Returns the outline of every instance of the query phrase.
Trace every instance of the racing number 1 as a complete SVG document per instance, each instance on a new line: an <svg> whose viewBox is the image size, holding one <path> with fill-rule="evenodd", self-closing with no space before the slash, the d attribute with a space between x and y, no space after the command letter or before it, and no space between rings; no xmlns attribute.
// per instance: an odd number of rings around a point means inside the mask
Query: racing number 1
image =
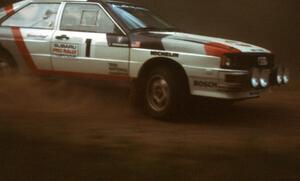
<svg viewBox="0 0 300 181"><path fill-rule="evenodd" d="M91 47L92 39L86 39L86 57L90 57L91 49Z"/></svg>

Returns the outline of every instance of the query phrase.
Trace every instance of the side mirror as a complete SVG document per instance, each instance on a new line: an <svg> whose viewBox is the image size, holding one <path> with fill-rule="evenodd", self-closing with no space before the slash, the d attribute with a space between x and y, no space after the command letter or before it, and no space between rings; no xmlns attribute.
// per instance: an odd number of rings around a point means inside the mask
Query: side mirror
<svg viewBox="0 0 300 181"><path fill-rule="evenodd" d="M117 47L129 47L129 40L127 36L113 33L108 33L107 36L108 45L110 46Z"/></svg>

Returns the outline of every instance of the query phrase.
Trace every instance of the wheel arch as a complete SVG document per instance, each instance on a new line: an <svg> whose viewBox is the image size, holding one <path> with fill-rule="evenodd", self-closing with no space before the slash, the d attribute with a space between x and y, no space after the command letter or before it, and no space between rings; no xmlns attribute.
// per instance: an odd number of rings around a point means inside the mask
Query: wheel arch
<svg viewBox="0 0 300 181"><path fill-rule="evenodd" d="M0 56L4 56L4 58L8 58L10 63L12 63L10 64L16 67L18 67L17 61L16 61L14 57L10 52L11 51L9 51L0 44Z"/></svg>
<svg viewBox="0 0 300 181"><path fill-rule="evenodd" d="M155 68L156 67L163 67L161 66L167 67L173 70L178 76L179 74L179 78L184 82L186 90L190 92L190 90L188 78L187 74L182 65L180 64L176 61L172 59L164 57L156 57L148 60L143 64L138 73L137 81L139 85L142 81L144 77L145 78L149 72Z"/></svg>

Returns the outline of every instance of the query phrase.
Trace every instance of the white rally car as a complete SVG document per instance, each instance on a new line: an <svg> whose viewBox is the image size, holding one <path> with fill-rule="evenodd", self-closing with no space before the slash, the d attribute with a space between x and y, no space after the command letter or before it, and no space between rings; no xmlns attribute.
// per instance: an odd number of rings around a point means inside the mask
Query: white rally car
<svg viewBox="0 0 300 181"><path fill-rule="evenodd" d="M127 3L112 1L90 0L25 0L0 9L0 70L1 74L17 71L25 73L29 72L43 76L67 76L89 78L127 81L135 84L137 94L141 96L146 110L151 116L159 118L167 117L176 113L190 95L228 100L238 100L258 97L261 92L274 85L280 85L289 83L288 69L275 67L274 56L269 50L246 43L236 41L190 34L181 32L151 13L148 9Z"/></svg>

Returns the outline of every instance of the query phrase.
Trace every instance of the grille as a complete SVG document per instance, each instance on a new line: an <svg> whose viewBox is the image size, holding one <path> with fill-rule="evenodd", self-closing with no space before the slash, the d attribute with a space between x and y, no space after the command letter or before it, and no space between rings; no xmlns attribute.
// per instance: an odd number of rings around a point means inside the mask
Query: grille
<svg viewBox="0 0 300 181"><path fill-rule="evenodd" d="M254 67L261 68L273 68L274 66L274 56L273 54L261 53L238 53L233 54L226 54L225 56L230 59L231 65L223 68L233 69L242 70L248 70Z"/></svg>

